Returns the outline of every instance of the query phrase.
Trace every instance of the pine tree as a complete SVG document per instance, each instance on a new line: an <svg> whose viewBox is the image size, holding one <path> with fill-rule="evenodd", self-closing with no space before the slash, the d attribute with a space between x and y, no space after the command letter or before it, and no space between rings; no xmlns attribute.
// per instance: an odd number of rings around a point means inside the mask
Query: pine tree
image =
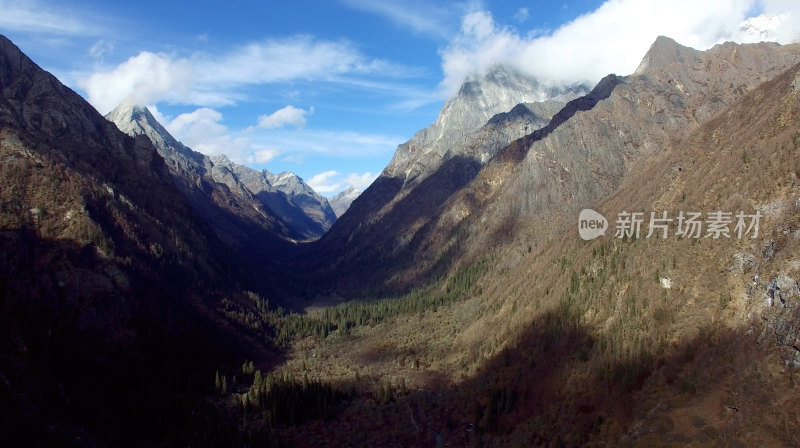
<svg viewBox="0 0 800 448"><path fill-rule="evenodd" d="M377 387L376 394L376 401L381 404L385 403L385 398L384 389L382 385L378 385Z"/></svg>
<svg viewBox="0 0 800 448"><path fill-rule="evenodd" d="M261 390L263 382L263 376L260 370L256 370L255 372L254 379L252 387L253 388L251 389L257 393Z"/></svg>
<svg viewBox="0 0 800 448"><path fill-rule="evenodd" d="M392 401L393 397L390 383L386 382L384 386L383 399L383 403L388 403Z"/></svg>

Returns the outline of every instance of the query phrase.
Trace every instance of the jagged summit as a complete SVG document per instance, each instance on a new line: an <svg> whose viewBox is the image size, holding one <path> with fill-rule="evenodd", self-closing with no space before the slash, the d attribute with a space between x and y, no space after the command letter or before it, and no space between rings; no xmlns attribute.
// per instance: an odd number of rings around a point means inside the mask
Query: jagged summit
<svg viewBox="0 0 800 448"><path fill-rule="evenodd" d="M148 126L159 130L163 130L166 135L168 133L155 118L146 106L124 101L106 115L107 119L115 123L122 131L127 133L127 129L134 130L144 131ZM122 127L127 128L123 130Z"/></svg>
<svg viewBox="0 0 800 448"><path fill-rule="evenodd" d="M145 135L151 140L168 163L172 162L173 167L179 167L183 170L198 170L202 168L202 155L185 146L171 135L154 116L149 109L145 106L125 101L105 116L107 119L117 125L119 129L129 135Z"/></svg>
<svg viewBox="0 0 800 448"><path fill-rule="evenodd" d="M262 171L273 186L281 186L282 191L289 193L296 193L301 192L317 194L313 189L304 182L303 179L294 173L286 171L276 174L272 174L266 169Z"/></svg>
<svg viewBox="0 0 800 448"><path fill-rule="evenodd" d="M639 75L650 73L665 67L673 63L691 66L700 61L702 53L698 50L681 45L671 38L664 36L659 36L652 45L641 61L634 74Z"/></svg>
<svg viewBox="0 0 800 448"><path fill-rule="evenodd" d="M505 66L497 65L484 76L466 81L457 94L448 100L443 107L437 119L431 127L439 131L439 134L427 135L426 143L430 143L431 139L442 138L446 133L455 131L468 132L476 129L484 124L493 116L499 113L508 111L518 104L541 102L564 95L572 100L574 91L584 92L579 86L568 88L549 87L531 77Z"/></svg>

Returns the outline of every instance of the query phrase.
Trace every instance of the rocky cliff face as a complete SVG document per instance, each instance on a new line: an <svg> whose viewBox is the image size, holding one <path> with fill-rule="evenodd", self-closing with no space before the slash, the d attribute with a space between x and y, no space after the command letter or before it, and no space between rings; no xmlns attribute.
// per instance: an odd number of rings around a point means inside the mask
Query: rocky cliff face
<svg viewBox="0 0 800 448"><path fill-rule="evenodd" d="M290 241L306 241L318 238L327 231L336 218L325 199L317 194L298 177L290 173L274 175L265 170L260 172L232 162L224 156L210 157L194 151L177 141L153 116L146 107L128 104L122 104L106 116L128 135L146 135L154 144L176 178L176 182L188 196L195 197L192 202L209 220L223 239L234 247L246 251L263 246L264 237L258 234L260 229ZM228 212L221 214L210 210L205 202L212 202ZM236 222L237 217L241 218L242 223ZM242 229L243 224L252 229ZM268 246L262 252L270 252Z"/></svg>

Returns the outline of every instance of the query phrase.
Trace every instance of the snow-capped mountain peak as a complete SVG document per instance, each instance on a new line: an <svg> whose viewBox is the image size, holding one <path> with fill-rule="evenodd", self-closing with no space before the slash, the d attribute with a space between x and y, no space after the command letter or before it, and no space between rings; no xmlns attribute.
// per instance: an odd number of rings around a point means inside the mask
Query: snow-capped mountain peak
<svg viewBox="0 0 800 448"><path fill-rule="evenodd" d="M341 217L347 210L355 199L356 199L361 195L362 191L352 186L348 186L347 188L334 196L328 199L328 201L337 217Z"/></svg>

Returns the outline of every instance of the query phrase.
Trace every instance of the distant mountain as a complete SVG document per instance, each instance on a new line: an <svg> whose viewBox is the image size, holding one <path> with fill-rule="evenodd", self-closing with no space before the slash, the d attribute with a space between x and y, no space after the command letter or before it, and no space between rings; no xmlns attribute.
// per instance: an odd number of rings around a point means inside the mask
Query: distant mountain
<svg viewBox="0 0 800 448"><path fill-rule="evenodd" d="M326 198L320 195L301 178L292 172L282 172L278 174L273 174L263 169L262 172L268 179L274 188L286 194L290 201L305 212L313 221L318 223L323 232L327 231L333 224L337 217L331 206Z"/></svg>
<svg viewBox="0 0 800 448"><path fill-rule="evenodd" d="M146 107L123 103L105 117L129 135L146 135L154 144L176 177L176 181L187 195L194 198L193 202L214 225L219 234L232 245L248 250L263 244L256 240L264 238L258 232L240 228L245 222L255 229L265 230L291 241L306 241L318 238L327 231L336 218L326 199L316 193L298 177L291 173L272 174L266 170L260 172L232 162L224 156L207 156L192 150L176 140L154 117ZM223 208L232 209L234 220L242 217L243 223L232 222L230 214L220 216L206 206L211 201Z"/></svg>
<svg viewBox="0 0 800 448"><path fill-rule="evenodd" d="M293 229L301 234L300 241L308 241L316 239L323 235L337 219L326 198L318 194L299 177L293 173L285 172L276 175L265 169L260 171L233 162L224 156L214 156L210 159L217 167L224 168L234 177L230 180L242 185L259 201L279 216Z"/></svg>
<svg viewBox="0 0 800 448"><path fill-rule="evenodd" d="M346 189L328 199L329 202L337 217L341 217L345 213L352 203L362 192L352 186L348 186Z"/></svg>

